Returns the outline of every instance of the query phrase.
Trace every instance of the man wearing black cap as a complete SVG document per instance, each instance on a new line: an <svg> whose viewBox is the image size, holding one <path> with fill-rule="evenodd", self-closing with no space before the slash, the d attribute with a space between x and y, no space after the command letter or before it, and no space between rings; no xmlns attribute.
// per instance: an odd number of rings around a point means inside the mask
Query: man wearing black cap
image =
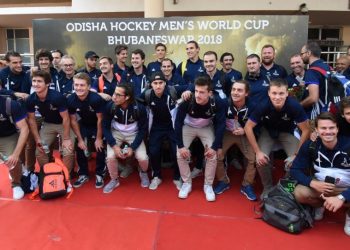
<svg viewBox="0 0 350 250"><path fill-rule="evenodd" d="M170 157L176 162L176 142L175 133L173 124L175 119L177 105L177 101L181 96L179 86L166 86L166 79L162 72L158 71L151 75L151 89L147 89L141 94L140 99L144 100L145 104L149 109L150 112L149 117L150 121L149 146L149 155L153 172L153 178L149 187L149 189L154 190L158 188L162 181L161 170L161 148L163 140L168 140L170 143ZM177 188L180 189L182 184L177 163L176 163L174 169L173 181Z"/></svg>
<svg viewBox="0 0 350 250"><path fill-rule="evenodd" d="M91 80L91 82L98 79L98 78L101 74L101 71L96 67L97 65L97 61L99 58L99 56L93 51L87 51L85 54L85 68L80 69L78 72L84 72L88 74Z"/></svg>

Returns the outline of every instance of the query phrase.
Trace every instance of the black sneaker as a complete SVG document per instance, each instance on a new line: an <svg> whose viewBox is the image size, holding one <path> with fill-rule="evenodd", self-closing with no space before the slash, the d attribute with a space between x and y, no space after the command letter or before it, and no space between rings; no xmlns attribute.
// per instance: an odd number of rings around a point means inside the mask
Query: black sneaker
<svg viewBox="0 0 350 250"><path fill-rule="evenodd" d="M96 188L98 189L103 187L104 185L104 181L102 176L98 175L96 175L95 188Z"/></svg>
<svg viewBox="0 0 350 250"><path fill-rule="evenodd" d="M77 180L73 183L73 187L76 188L77 188L81 187L84 183L88 182L89 179L88 176L84 175L80 175Z"/></svg>

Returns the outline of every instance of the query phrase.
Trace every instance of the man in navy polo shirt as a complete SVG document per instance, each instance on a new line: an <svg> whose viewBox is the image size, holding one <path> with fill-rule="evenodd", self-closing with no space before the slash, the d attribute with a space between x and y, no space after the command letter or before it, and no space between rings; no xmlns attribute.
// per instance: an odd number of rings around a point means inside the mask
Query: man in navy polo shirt
<svg viewBox="0 0 350 250"><path fill-rule="evenodd" d="M231 94L227 99L228 103L228 107L226 111L226 128L223 140L222 146L218 151L218 162L216 171L216 175L218 182L214 189L215 194L221 194L230 187L230 180L227 175L227 171L224 166L224 159L227 152L232 145L237 145L244 156L248 161L240 192L245 195L248 199L254 201L257 199L253 187L256 171L255 164L255 154L245 135L244 128L246 122L251 112L247 96L249 93L249 83L244 80L238 80L232 84Z"/></svg>
<svg viewBox="0 0 350 250"><path fill-rule="evenodd" d="M188 87L188 84L186 84L183 78L176 72L174 72L174 64L172 60L168 58L164 58L161 63L161 70L166 80L166 84L169 86L175 86L180 89L181 92L185 91Z"/></svg>
<svg viewBox="0 0 350 250"><path fill-rule="evenodd" d="M11 178L13 194L13 199L17 200L23 198L24 193L21 187L22 166L19 157L24 147L29 133L29 129L27 125L26 119L27 115L24 108L18 103L5 97L0 96L0 152L2 155L2 159L9 168ZM10 114L8 114L8 110L6 110L6 107L10 107ZM20 133L16 132L18 127L19 132Z"/></svg>
<svg viewBox="0 0 350 250"><path fill-rule="evenodd" d="M247 71L245 78L249 83L250 84L250 88L249 97L251 102L250 104L252 109L253 109L258 105L268 99L267 91L269 86L269 81L267 77L260 72L261 68L260 57L256 54L250 54L252 55L248 55L246 59Z"/></svg>
<svg viewBox="0 0 350 250"><path fill-rule="evenodd" d="M287 73L286 69L282 66L277 64L274 62L275 58L275 49L271 44L267 44L262 47L261 54L262 63L261 64L261 74L266 76L267 78L271 80L277 78L285 78L287 77Z"/></svg>
<svg viewBox="0 0 350 250"><path fill-rule="evenodd" d="M98 78L101 74L101 70L97 68L97 62L99 58L99 56L93 51L87 51L85 54L85 67L77 71L80 72L84 72L88 74L91 79L91 82L98 79Z"/></svg>
<svg viewBox="0 0 350 250"><path fill-rule="evenodd" d="M324 110L326 109L328 104L328 100L326 100L327 93L326 92L326 75L315 69L317 68L322 70L326 73L330 73L330 69L328 65L320 58L321 54L321 49L319 45L315 42L310 42L303 46L301 50L300 55L302 59L305 64L309 64L309 68L306 72L304 78L306 89L305 97L301 102L301 104L304 108L309 118L313 119Z"/></svg>
<svg viewBox="0 0 350 250"><path fill-rule="evenodd" d="M305 65L299 54L295 54L297 55L293 55L290 59L290 68L292 69L292 73L288 75L286 79L288 83L288 87L291 88L299 86L303 86L305 85L304 81L305 69Z"/></svg>
<svg viewBox="0 0 350 250"><path fill-rule="evenodd" d="M8 66L4 68L0 71L0 84L2 84L2 88L7 90L14 94L17 98L26 99L30 93L31 83L30 77L26 73L22 64L22 58L19 53L12 51L6 52L5 58Z"/></svg>
<svg viewBox="0 0 350 250"><path fill-rule="evenodd" d="M84 153L87 147L85 140L91 139L95 139L96 157L96 177L95 188L102 188L104 183L103 181L103 177L105 173L105 152L103 146L102 124L103 112L105 101L97 93L90 91L89 92L91 80L90 76L86 73L80 72L73 77L75 92L68 97L68 108L70 116L71 126L76 135L78 141L77 154L77 162L79 167L78 172L79 178L72 184L75 188L79 187L89 180L88 164L88 160Z"/></svg>
<svg viewBox="0 0 350 250"><path fill-rule="evenodd" d="M122 75L122 82L131 84L133 88L134 94L136 98L140 96L140 95L145 89L149 87L149 81L147 75L148 75L146 67L144 65L145 58L145 54L141 49L137 49L132 52L131 59L131 61L132 67L126 72Z"/></svg>
<svg viewBox="0 0 350 250"><path fill-rule="evenodd" d="M75 73L76 73L75 68L76 65L75 60L72 56L66 55L64 55L61 60L61 69L60 74L61 76L59 80L60 89L58 91L67 97L68 96L73 93L74 89L73 88L73 77Z"/></svg>
<svg viewBox="0 0 350 250"><path fill-rule="evenodd" d="M120 185L118 177L118 163L119 159L125 159L135 155L140 167L139 175L141 180L141 187L145 188L149 186L149 180L147 172L148 166L148 158L145 145L143 141L145 135L147 131L148 122L146 108L141 104L137 103L134 97L134 93L131 85L127 83L122 83L117 86L113 95L112 101L107 104L103 118L103 133L107 141L107 165L111 179L109 183L103 188L103 193L109 193L111 192Z"/></svg>
<svg viewBox="0 0 350 250"><path fill-rule="evenodd" d="M298 101L293 98L288 97L288 85L285 80L276 78L277 79L271 80L268 93L269 97L265 102L260 103L256 106L245 125L245 133L256 155L256 160L258 172L259 172L264 189L263 196L273 186L269 155L275 143L280 142L288 157L286 160L286 166L288 166L293 160L300 147L309 137L309 129L307 116ZM259 124L262 125L258 143L254 135L253 128ZM301 136L300 141L293 135L295 128L295 123L301 131Z"/></svg>
<svg viewBox="0 0 350 250"><path fill-rule="evenodd" d="M236 70L232 67L232 65L234 61L234 57L232 53L226 52L222 54L220 58L220 64L222 65L222 69L221 71L227 74L232 84L238 80L240 80L243 78L241 72Z"/></svg>
<svg viewBox="0 0 350 250"><path fill-rule="evenodd" d="M162 181L161 168L161 148L163 140L168 140L170 143L170 158L176 161L176 141L173 123L176 115L177 99L181 98L181 93L178 86L173 87L174 93L166 84L166 80L162 72L159 71L152 74L151 79L151 85L152 89L147 90L141 94L140 98L144 100L150 111L149 117L151 126L149 136L149 153L153 174L153 178L149 187L149 189L154 190L158 188ZM177 163L175 164L174 169L173 181L179 190L182 183L180 177L179 169Z"/></svg>
<svg viewBox="0 0 350 250"><path fill-rule="evenodd" d="M203 62L199 57L199 53L200 49L198 44L197 42L192 40L192 41L187 42L186 47L186 51L188 58L188 59L180 63L177 68L177 73L182 76L185 81L187 84L194 83L195 78L204 72L204 67Z"/></svg>
<svg viewBox="0 0 350 250"><path fill-rule="evenodd" d="M129 67L126 65L126 61L128 57L128 46L121 44L122 45L117 45L115 48L116 63L114 65L113 72L118 74L120 77L122 76L124 72L128 71Z"/></svg>
<svg viewBox="0 0 350 250"><path fill-rule="evenodd" d="M294 194L296 200L302 204L307 204L316 208L314 218L316 220L322 220L325 209L331 212L336 212L342 207L349 208L350 192L350 143L349 138L338 136L338 127L336 119L330 112L323 112L315 120L315 125L319 138L316 142L309 140L304 143L300 149L292 165L290 172L291 176L297 180L299 184L295 187ZM350 235L350 210L348 209L346 213L346 217L344 229L345 234ZM310 144L315 142L314 148L314 152L310 154ZM311 172L310 169L314 170L315 175L311 176L304 174Z"/></svg>
<svg viewBox="0 0 350 250"><path fill-rule="evenodd" d="M177 152L177 159L182 179L184 182L179 192L178 197L182 199L187 198L192 189L192 182L191 173L188 160L190 159L191 155L188 147L197 136L205 146L204 156L206 160L205 172L204 191L207 201L215 201L215 195L212 186L214 180L217 161L217 150L221 147L225 126L225 112L226 106L224 101L217 94L213 94L213 87L211 80L208 76L201 76L195 79L195 93L193 97L179 105L175 123L175 130L178 149Z"/></svg>
<svg viewBox="0 0 350 250"><path fill-rule="evenodd" d="M117 74L113 73L113 60L109 57L104 56L100 58L99 63L100 69L102 73L102 74L98 79L94 81L91 87L91 89L95 91L106 101L112 100L111 99L111 98L114 92L116 86L120 83L121 79Z"/></svg>
<svg viewBox="0 0 350 250"><path fill-rule="evenodd" d="M30 95L27 100L26 103L29 119L28 120L30 128L37 146L36 154L40 167L49 162L49 155L44 151L45 146L50 147L54 142L57 136L60 135L62 139L63 157L63 162L69 171L72 171L74 167L74 150L73 145L74 135L70 128L70 123L66 99L61 93L49 89L49 85L51 81L49 72L39 70L32 73L32 85L35 92ZM36 111L40 113L43 118L43 124L39 132L34 114Z"/></svg>

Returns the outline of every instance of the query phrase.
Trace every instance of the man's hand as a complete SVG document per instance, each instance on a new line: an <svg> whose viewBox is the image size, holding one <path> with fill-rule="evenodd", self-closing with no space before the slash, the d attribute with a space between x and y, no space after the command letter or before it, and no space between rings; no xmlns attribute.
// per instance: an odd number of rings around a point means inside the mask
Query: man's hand
<svg viewBox="0 0 350 250"><path fill-rule="evenodd" d="M15 92L14 95L18 98L25 100L28 98L29 94L20 92Z"/></svg>
<svg viewBox="0 0 350 250"><path fill-rule="evenodd" d="M245 133L244 129L241 127L239 128L238 128L232 131L232 134L235 135L244 135Z"/></svg>
<svg viewBox="0 0 350 250"><path fill-rule="evenodd" d="M105 93L97 93L106 101L109 101L113 98L111 96Z"/></svg>
<svg viewBox="0 0 350 250"><path fill-rule="evenodd" d="M94 145L95 143L95 147L98 152L102 152L103 148L104 148L103 145L103 141L102 139L96 138Z"/></svg>
<svg viewBox="0 0 350 250"><path fill-rule="evenodd" d="M62 144L62 146L63 148L69 150L67 151L71 151L73 150L73 146L72 142L70 138L69 139L67 138L68 139L63 139Z"/></svg>
<svg viewBox="0 0 350 250"><path fill-rule="evenodd" d="M181 98L185 101L189 100L191 98L192 92L188 90L187 90L183 92L181 96Z"/></svg>
<svg viewBox="0 0 350 250"><path fill-rule="evenodd" d="M87 144L86 146L84 140L78 140L78 147L82 150L87 150Z"/></svg>
<svg viewBox="0 0 350 250"><path fill-rule="evenodd" d="M318 192L324 194L328 194L333 192L335 187L335 185L334 184L321 181L316 180L312 180L310 183L310 187L314 189Z"/></svg>
<svg viewBox="0 0 350 250"><path fill-rule="evenodd" d="M256 162L259 168L260 167L264 166L270 161L269 156L268 156L264 153L261 151L260 151L256 153Z"/></svg>
<svg viewBox="0 0 350 250"><path fill-rule="evenodd" d="M11 154L8 158L8 159L5 163L9 168L10 169L14 168L18 163L19 157L19 155L13 154Z"/></svg>
<svg viewBox="0 0 350 250"><path fill-rule="evenodd" d="M206 160L210 160L211 159L215 156L217 152L213 149L208 147L209 148L206 148L204 155Z"/></svg>
<svg viewBox="0 0 350 250"><path fill-rule="evenodd" d="M186 148L184 147L179 149L178 149L180 154L182 158L187 160L190 159L191 155L190 151Z"/></svg>
<svg viewBox="0 0 350 250"><path fill-rule="evenodd" d="M332 212L336 212L337 210L343 206L344 202L344 201L335 196L327 197L325 197L322 193L321 195L321 199L322 197L325 201L323 206L328 210Z"/></svg>

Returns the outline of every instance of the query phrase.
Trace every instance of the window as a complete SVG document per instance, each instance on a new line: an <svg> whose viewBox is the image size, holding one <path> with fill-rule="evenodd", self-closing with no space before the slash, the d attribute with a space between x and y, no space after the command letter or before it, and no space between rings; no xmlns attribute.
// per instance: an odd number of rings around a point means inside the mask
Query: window
<svg viewBox="0 0 350 250"><path fill-rule="evenodd" d="M23 55L22 58L23 58L23 62L26 66L31 64L30 47L29 34L29 30L27 29L7 29L6 31L7 37L7 50L13 50Z"/></svg>

